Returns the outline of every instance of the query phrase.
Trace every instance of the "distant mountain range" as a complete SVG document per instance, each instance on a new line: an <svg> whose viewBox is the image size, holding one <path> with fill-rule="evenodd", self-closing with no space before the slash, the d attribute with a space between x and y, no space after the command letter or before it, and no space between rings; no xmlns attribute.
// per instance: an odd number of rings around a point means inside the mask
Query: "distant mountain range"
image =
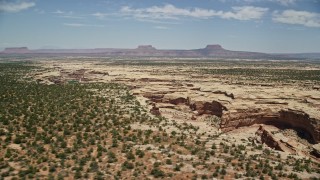
<svg viewBox="0 0 320 180"><path fill-rule="evenodd" d="M94 56L101 57L106 56L143 57L211 57L215 58L248 59L320 59L320 53L307 53L285 54L272 54L256 52L239 51L225 50L222 46L215 44L217 45L208 45L204 48L200 49L184 50L171 50L157 49L150 45L141 45L134 49L125 49L107 48L85 49L44 49L30 50L26 47L17 47L7 48L1 52L0 51L0 56L13 55L38 56Z"/></svg>

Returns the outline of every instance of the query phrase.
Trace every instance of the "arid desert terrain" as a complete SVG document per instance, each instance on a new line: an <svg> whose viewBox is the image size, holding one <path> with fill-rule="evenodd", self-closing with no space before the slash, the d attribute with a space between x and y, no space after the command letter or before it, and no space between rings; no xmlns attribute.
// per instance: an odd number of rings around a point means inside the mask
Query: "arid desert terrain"
<svg viewBox="0 0 320 180"><path fill-rule="evenodd" d="M156 178L171 179L295 179L320 179L320 63L316 61L239 60L195 58L128 58L117 58L61 57L49 58L33 58L2 60L0 75L3 86L0 94L1 110L0 136L1 140L0 159L0 174L5 179L15 178L82 179L152 179Z"/></svg>

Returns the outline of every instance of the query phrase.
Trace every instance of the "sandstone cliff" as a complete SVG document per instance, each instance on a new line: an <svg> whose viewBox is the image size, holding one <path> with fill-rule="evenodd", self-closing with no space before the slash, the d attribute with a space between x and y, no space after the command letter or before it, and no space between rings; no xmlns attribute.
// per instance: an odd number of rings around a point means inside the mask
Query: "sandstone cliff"
<svg viewBox="0 0 320 180"><path fill-rule="evenodd" d="M288 128L293 128L299 131L301 134L303 136L311 142L314 143L320 143L320 120L318 119L312 118L307 114L303 112L295 110L289 109L284 109L277 112L273 112L270 110L254 109L252 110L245 111L234 113L227 113L223 115L220 127L223 131L230 131L236 128L244 126L249 126L255 124L267 124L274 125L281 128L285 127Z"/></svg>

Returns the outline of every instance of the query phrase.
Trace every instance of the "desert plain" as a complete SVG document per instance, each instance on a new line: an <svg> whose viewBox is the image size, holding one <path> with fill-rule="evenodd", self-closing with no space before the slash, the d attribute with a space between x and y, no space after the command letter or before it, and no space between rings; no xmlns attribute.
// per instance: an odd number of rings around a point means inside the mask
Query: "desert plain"
<svg viewBox="0 0 320 180"><path fill-rule="evenodd" d="M21 178L34 179L165 179L299 179L320 179L320 63L316 61L210 59L206 58L167 58L149 57L140 58L54 57L50 58L40 57L7 60L0 63L2 83L8 87L2 87L1 98L0 131L1 145L0 153L1 163L0 172L3 179ZM9 78L20 88L9 87ZM20 97L32 99L19 101Z"/></svg>

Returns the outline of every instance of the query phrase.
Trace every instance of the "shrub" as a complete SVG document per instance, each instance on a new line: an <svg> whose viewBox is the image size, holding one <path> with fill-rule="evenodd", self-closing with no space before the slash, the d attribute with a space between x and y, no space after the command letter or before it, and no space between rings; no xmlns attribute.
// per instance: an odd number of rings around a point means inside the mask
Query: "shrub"
<svg viewBox="0 0 320 180"><path fill-rule="evenodd" d="M156 178L164 177L165 175L165 173L161 170L157 168L153 168L151 172L151 176L152 175Z"/></svg>

